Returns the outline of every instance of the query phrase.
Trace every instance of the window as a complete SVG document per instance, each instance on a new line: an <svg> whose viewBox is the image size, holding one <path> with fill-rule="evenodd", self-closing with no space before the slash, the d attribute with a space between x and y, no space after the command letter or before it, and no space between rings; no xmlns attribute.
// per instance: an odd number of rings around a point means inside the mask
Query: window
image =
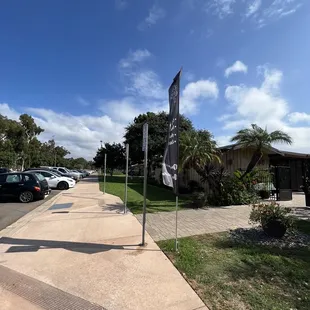
<svg viewBox="0 0 310 310"><path fill-rule="evenodd" d="M63 168L60 168L59 171L63 173L67 173L66 172Z"/></svg>
<svg viewBox="0 0 310 310"><path fill-rule="evenodd" d="M10 174L12 175L7 175L6 180L7 183L19 183L21 180L21 175L17 174Z"/></svg>
<svg viewBox="0 0 310 310"><path fill-rule="evenodd" d="M30 174L25 175L23 177L25 182L29 181L33 181L34 179L32 175Z"/></svg>
<svg viewBox="0 0 310 310"><path fill-rule="evenodd" d="M48 172L44 171L43 171L38 172L45 177L50 177L53 175Z"/></svg>
<svg viewBox="0 0 310 310"><path fill-rule="evenodd" d="M35 173L36 177L41 181L45 180L44 176L40 173Z"/></svg>

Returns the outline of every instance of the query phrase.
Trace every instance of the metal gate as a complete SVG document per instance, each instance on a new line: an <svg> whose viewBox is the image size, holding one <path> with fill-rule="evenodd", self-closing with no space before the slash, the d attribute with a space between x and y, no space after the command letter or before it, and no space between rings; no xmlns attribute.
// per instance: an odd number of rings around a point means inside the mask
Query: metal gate
<svg viewBox="0 0 310 310"><path fill-rule="evenodd" d="M291 175L291 171L290 167L286 166L276 166L271 168L271 172L274 177L275 194L277 202L278 201L283 201L292 200L292 192Z"/></svg>

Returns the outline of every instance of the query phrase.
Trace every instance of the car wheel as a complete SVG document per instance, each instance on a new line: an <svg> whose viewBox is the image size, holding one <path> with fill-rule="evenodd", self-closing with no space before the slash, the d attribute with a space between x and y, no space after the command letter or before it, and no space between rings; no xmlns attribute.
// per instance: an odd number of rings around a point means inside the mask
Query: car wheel
<svg viewBox="0 0 310 310"><path fill-rule="evenodd" d="M23 191L25 192L21 192L19 196L19 201L23 203L28 203L32 201L33 201L33 199L34 197L32 192L30 191Z"/></svg>
<svg viewBox="0 0 310 310"><path fill-rule="evenodd" d="M58 189L61 190L65 190L69 188L69 184L67 182L61 181L63 182L59 182L57 186Z"/></svg>

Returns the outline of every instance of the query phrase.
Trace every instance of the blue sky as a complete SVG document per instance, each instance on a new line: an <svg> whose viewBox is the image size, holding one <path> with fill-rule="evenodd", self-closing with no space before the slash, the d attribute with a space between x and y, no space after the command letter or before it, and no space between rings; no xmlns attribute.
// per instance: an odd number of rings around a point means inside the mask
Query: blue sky
<svg viewBox="0 0 310 310"><path fill-rule="evenodd" d="M182 82L181 111L192 120L196 127L207 129L213 132L219 144L226 144L237 130L254 122L271 130L284 129L294 137L294 144L291 149L309 153L310 119L309 93L310 67L310 44L308 32L310 28L310 2L305 0L152 0L94 0L90 1L60 0L2 0L0 12L0 113L14 119L21 113L30 113L45 130L41 139L46 140L54 136L57 142L68 148L74 156L85 156L92 159L101 140L109 142L122 141L125 126L138 114L142 112L168 110L167 89L177 71L183 66Z"/></svg>

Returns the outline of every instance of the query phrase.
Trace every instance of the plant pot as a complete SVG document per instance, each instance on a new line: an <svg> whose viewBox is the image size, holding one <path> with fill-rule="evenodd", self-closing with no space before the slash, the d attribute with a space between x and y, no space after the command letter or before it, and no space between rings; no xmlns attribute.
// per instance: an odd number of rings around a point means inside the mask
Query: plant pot
<svg viewBox="0 0 310 310"><path fill-rule="evenodd" d="M271 237L276 238L282 238L285 234L287 230L287 228L283 222L279 219L273 219L275 220L271 220L263 226L263 229L266 234Z"/></svg>
<svg viewBox="0 0 310 310"><path fill-rule="evenodd" d="M306 193L305 196L305 198L306 206L310 207L310 193Z"/></svg>
<svg viewBox="0 0 310 310"><path fill-rule="evenodd" d="M262 199L267 199L271 196L270 195L269 191L265 190L261 190L260 189L259 194Z"/></svg>

